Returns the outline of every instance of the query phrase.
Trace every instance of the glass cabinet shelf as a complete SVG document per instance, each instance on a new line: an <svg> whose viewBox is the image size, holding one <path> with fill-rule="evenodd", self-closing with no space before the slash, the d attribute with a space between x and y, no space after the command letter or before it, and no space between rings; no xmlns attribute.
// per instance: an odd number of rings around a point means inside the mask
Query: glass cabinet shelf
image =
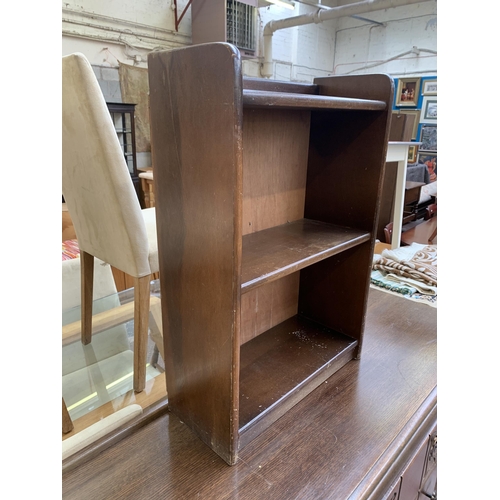
<svg viewBox="0 0 500 500"><path fill-rule="evenodd" d="M108 103L107 104L123 153L125 160L133 182L141 207L145 208L142 190L137 168L135 128L135 104L129 103Z"/></svg>

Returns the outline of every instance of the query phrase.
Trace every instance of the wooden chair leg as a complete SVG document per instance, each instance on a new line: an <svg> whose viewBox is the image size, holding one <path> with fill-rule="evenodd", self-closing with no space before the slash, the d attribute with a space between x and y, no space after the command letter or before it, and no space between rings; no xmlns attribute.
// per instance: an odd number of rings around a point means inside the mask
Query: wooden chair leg
<svg viewBox="0 0 500 500"><path fill-rule="evenodd" d="M135 392L140 392L145 389L146 375L146 360L148 340L148 329L150 301L150 285L151 275L135 279L134 292L134 376L133 383Z"/></svg>
<svg viewBox="0 0 500 500"><path fill-rule="evenodd" d="M62 400L62 432L66 434L73 430L74 426L71 418L68 411L63 397Z"/></svg>
<svg viewBox="0 0 500 500"><path fill-rule="evenodd" d="M160 299L151 303L150 306L149 329L151 333L151 337L154 342L157 349L163 360L165 359L164 353L163 336L161 303Z"/></svg>
<svg viewBox="0 0 500 500"><path fill-rule="evenodd" d="M82 324L81 335L81 340L84 345L90 344L92 337L92 319L93 297L94 262L94 257L86 252L82 251L80 253L81 279L81 320Z"/></svg>

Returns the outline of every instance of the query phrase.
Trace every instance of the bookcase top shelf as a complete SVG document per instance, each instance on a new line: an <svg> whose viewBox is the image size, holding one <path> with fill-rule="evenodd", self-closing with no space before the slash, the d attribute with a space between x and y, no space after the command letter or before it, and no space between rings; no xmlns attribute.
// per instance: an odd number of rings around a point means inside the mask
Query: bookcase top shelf
<svg viewBox="0 0 500 500"><path fill-rule="evenodd" d="M242 273L242 282L241 289L243 293L263 284L283 277L345 250L370 240L370 233L356 229L305 219L301 219L289 223L243 236Z"/></svg>
<svg viewBox="0 0 500 500"><path fill-rule="evenodd" d="M357 110L380 111L386 109L386 103L378 100L363 99L318 95L256 90L243 89L243 107L264 108L298 109L348 110Z"/></svg>

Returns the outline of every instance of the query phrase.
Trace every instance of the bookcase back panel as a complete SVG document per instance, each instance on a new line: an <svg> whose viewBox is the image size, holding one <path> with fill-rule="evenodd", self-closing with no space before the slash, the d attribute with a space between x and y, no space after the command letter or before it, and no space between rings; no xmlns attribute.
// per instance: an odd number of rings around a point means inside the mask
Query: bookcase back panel
<svg viewBox="0 0 500 500"><path fill-rule="evenodd" d="M245 89L265 91L293 93L314 95L318 93L318 86L315 84L284 81L270 80L261 78L249 77L243 77L243 88Z"/></svg>
<svg viewBox="0 0 500 500"><path fill-rule="evenodd" d="M358 340L358 352L361 347L365 316L366 296L368 292L367 273L371 260L371 242L370 241L322 261L301 271L299 299L299 313L334 330Z"/></svg>
<svg viewBox="0 0 500 500"><path fill-rule="evenodd" d="M380 195L387 148L390 116L390 104L385 110L373 112L365 111L328 113L323 111L313 112L311 120L311 138L309 160L305 215L310 218L348 225L373 232L378 212L378 199ZM359 75L355 77L328 77L315 79L320 94L341 97L375 99L391 103L394 89L393 80L386 75Z"/></svg>
<svg viewBox="0 0 500 500"><path fill-rule="evenodd" d="M302 218L304 214L304 206L310 122L310 111L270 110L250 109L245 111L243 118L243 204L242 228L243 235L262 230Z"/></svg>
<svg viewBox="0 0 500 500"><path fill-rule="evenodd" d="M242 295L241 300L241 344L243 344L296 314L298 309L299 279L299 273L297 272L278 280L268 283Z"/></svg>
<svg viewBox="0 0 500 500"><path fill-rule="evenodd" d="M374 150L374 144L378 145L382 140L378 132L385 129L377 123L377 113L363 111L355 112L338 111L333 113L319 112L313 114L311 126L311 142L310 146L305 216L315 220L345 225L371 231L374 224L374 213L377 206L378 192L382 169L380 152Z"/></svg>

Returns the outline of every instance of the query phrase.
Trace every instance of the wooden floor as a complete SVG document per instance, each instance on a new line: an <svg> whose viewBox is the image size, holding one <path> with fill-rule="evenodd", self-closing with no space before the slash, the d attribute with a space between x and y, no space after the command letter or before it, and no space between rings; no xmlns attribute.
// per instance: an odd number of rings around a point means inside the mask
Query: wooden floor
<svg viewBox="0 0 500 500"><path fill-rule="evenodd" d="M292 499L381 500L398 476L403 463L408 457L406 453L435 424L437 408L436 344L437 336L437 312L435 308L371 288L369 300L364 343L361 359L347 364L240 451L238 463L231 467L226 464L197 437L173 413L165 413L79 467L63 473L62 487L64 500L122 500L191 499L288 500Z"/></svg>

